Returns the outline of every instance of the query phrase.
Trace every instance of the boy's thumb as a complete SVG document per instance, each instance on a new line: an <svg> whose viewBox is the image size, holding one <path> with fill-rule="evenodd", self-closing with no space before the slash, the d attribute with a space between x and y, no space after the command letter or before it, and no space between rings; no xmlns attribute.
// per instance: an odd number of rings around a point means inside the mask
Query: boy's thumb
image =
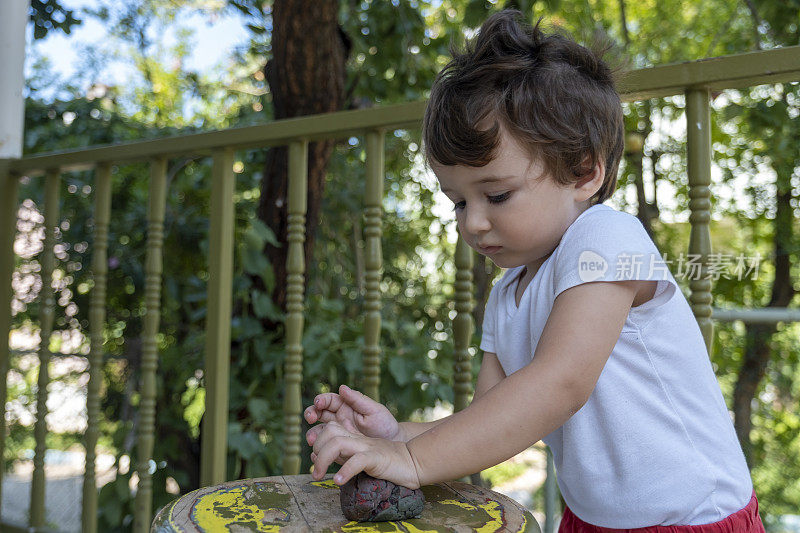
<svg viewBox="0 0 800 533"><path fill-rule="evenodd" d="M355 410L362 413L370 411L371 399L362 393L350 388L346 385L340 385L340 396L343 396L346 402Z"/></svg>

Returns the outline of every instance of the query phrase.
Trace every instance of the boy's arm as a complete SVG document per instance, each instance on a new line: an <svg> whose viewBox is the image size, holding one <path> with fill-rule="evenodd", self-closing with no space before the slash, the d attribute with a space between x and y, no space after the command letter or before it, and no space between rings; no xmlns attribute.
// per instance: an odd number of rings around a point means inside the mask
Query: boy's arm
<svg viewBox="0 0 800 533"><path fill-rule="evenodd" d="M564 291L556 299L531 363L504 379L465 409L448 417L428 431L408 441L406 445L416 468L420 485L452 480L485 469L513 456L558 428L582 407L588 399L619 337L632 303L638 291L647 291L654 282L622 281L585 283Z"/></svg>
<svg viewBox="0 0 800 533"><path fill-rule="evenodd" d="M472 401L473 402L483 395L490 389L506 377L497 357L496 354L489 352L484 352L480 369L478 374L476 386ZM453 415L448 416L434 421L420 423L416 422L402 422L399 424L400 428L400 435L393 440L400 440L406 442L450 419Z"/></svg>
<svg viewBox="0 0 800 533"><path fill-rule="evenodd" d="M352 429L357 420L362 420L366 417L371 417L373 426L387 426L387 417L394 423L394 419L385 407L368 398L359 392L342 385L338 394L334 393L325 393L317 396L315 404L305 409L304 416L308 423L337 421ZM473 401L506 377L495 353L484 353L477 380ZM394 441L406 442L449 418L450 416L430 422L419 423L415 422L402 422L397 424L397 432L390 438ZM306 441L312 446L325 424L317 424L306 433ZM342 415L343 410L348 414ZM354 428L360 432L359 428Z"/></svg>
<svg viewBox="0 0 800 533"><path fill-rule="evenodd" d="M448 416L437 420L426 422L414 422L408 421L399 423L400 431L399 435L394 440L406 442L440 424L452 416L453 415L448 415Z"/></svg>

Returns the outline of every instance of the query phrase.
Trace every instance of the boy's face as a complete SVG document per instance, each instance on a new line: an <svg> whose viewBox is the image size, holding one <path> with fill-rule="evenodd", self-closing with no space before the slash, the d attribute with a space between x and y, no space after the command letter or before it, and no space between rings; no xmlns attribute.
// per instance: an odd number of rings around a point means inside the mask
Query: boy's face
<svg viewBox="0 0 800 533"><path fill-rule="evenodd" d="M459 232L470 247L489 257L500 267L507 268L526 265L529 272L535 273L543 262L555 249L565 231L590 204L581 190L574 186L562 187L546 172L540 161L532 160L528 152L520 146L501 128L501 142L495 159L483 167L431 165L443 192L454 202Z"/></svg>

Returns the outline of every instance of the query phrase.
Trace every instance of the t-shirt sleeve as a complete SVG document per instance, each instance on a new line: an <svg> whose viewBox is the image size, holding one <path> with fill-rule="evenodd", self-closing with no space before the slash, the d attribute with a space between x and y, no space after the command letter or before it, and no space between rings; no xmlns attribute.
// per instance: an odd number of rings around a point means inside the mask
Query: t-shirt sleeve
<svg viewBox="0 0 800 533"><path fill-rule="evenodd" d="M650 307L669 298L678 289L666 263L639 220L632 215L609 208L588 213L575 222L565 234L557 252L554 264L554 298L566 290L580 284L597 281L650 280L658 281L658 286Z"/></svg>
<svg viewBox="0 0 800 533"><path fill-rule="evenodd" d="M496 353L495 342L495 335L497 324L497 307L498 297L497 293L501 284L498 280L492 288L485 307L481 333L480 349L485 352Z"/></svg>

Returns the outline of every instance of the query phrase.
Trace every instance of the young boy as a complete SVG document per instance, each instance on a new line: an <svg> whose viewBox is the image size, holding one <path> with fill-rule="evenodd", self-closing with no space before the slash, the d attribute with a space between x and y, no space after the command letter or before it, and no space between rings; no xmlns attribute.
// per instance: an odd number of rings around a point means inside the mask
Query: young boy
<svg viewBox="0 0 800 533"><path fill-rule="evenodd" d="M632 528L669 532L763 531L749 473L692 311L638 219L602 204L613 192L623 147L623 114L610 71L597 54L558 34L546 34L523 23L516 12L504 11L488 19L466 51L455 55L435 80L422 128L426 155L444 193L454 202L460 235L474 249L508 270L492 289L486 308L481 344L484 354L472 403L464 410L432 423L398 423L385 407L342 385L338 393L320 394L304 414L308 423L324 422L310 429L306 438L313 447L314 477L320 480L332 462L343 464L333 480L341 485L360 471L412 488L465 476L502 462L543 439L553 451L561 490L567 504L560 531L613 531ZM629 268L633 257L646 260L637 268Z"/></svg>

